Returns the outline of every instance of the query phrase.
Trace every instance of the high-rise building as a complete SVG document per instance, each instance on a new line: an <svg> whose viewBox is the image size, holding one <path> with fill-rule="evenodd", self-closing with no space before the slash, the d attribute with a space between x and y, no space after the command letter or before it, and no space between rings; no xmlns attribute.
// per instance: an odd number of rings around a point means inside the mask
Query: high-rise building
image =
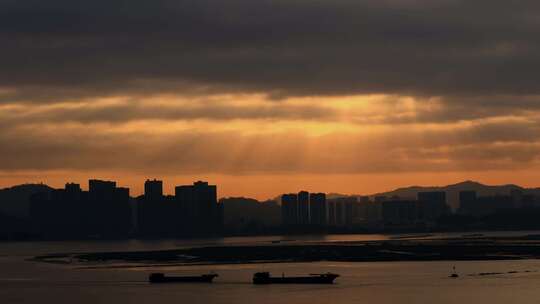
<svg viewBox="0 0 540 304"><path fill-rule="evenodd" d="M281 202L282 224L286 226L293 226L298 225L298 198L297 194L291 194L282 194Z"/></svg>
<svg viewBox="0 0 540 304"><path fill-rule="evenodd" d="M524 196L520 193L512 193L513 195L478 196L477 196L475 191L463 191L459 193L460 203L459 213L466 215L475 216L477 217L489 215L494 213L515 208L520 208L516 206L522 206L524 201L526 200L526 196Z"/></svg>
<svg viewBox="0 0 540 304"><path fill-rule="evenodd" d="M44 236L71 238L80 238L93 237L110 238L127 237L132 227L130 199L128 188L117 188L115 182L96 180L89 180L89 192L82 191L79 184L67 183L64 189L56 189L51 191L50 195L41 195L33 197L31 202L32 216Z"/></svg>
<svg viewBox="0 0 540 304"><path fill-rule="evenodd" d="M525 208L538 207L537 197L533 194L529 194L523 194L523 196L521 198L521 208Z"/></svg>
<svg viewBox="0 0 540 304"><path fill-rule="evenodd" d="M129 188L117 188L114 181L93 180L93 179L89 181L89 190L88 195L89 199L87 208L89 221L90 231L100 236L107 237L115 237L127 235L131 229L131 210L129 192Z"/></svg>
<svg viewBox="0 0 540 304"><path fill-rule="evenodd" d="M175 197L178 204L179 202L183 214L185 231L184 232L190 235L195 234L215 234L219 233L223 226L222 207L218 205L217 198L217 187L214 185L210 185L206 182L199 181L191 185L177 186L175 189Z"/></svg>
<svg viewBox="0 0 540 304"><path fill-rule="evenodd" d="M337 222L336 217L336 201L334 200L327 200L328 217L328 221L327 222L329 226L336 226Z"/></svg>
<svg viewBox="0 0 540 304"><path fill-rule="evenodd" d="M110 213L110 219L111 223L110 228L110 234L113 236L124 236L129 234L133 229L132 225L130 189L126 187L118 187L114 190L113 203L108 209Z"/></svg>
<svg viewBox="0 0 540 304"><path fill-rule="evenodd" d="M353 224L356 211L356 205L358 202L355 196L347 196L345 197L340 197L333 199L336 203L335 207L336 211L335 210L336 218L336 226L344 226L351 227Z"/></svg>
<svg viewBox="0 0 540 304"><path fill-rule="evenodd" d="M381 203L381 208L382 220L385 226L408 226L412 225L416 222L417 218L417 201L401 200L389 200Z"/></svg>
<svg viewBox="0 0 540 304"><path fill-rule="evenodd" d="M145 237L172 237L176 236L175 230L173 227L173 222L180 221L179 218L181 213L179 208L174 208L176 205L166 201L166 197L163 194L163 182L160 180L153 179L155 180L146 180L144 184L144 194L137 199L137 212L138 216L137 227L138 234Z"/></svg>
<svg viewBox="0 0 540 304"><path fill-rule="evenodd" d="M374 197L374 202L379 203L389 200L387 196L381 195L377 196Z"/></svg>
<svg viewBox="0 0 540 304"><path fill-rule="evenodd" d="M161 199L163 196L163 182L160 180L153 179L155 180L146 180L144 186L144 194L147 198L154 199Z"/></svg>
<svg viewBox="0 0 540 304"><path fill-rule="evenodd" d="M425 222L432 222L436 220L441 216L449 212L449 208L446 202L446 192L442 191L432 191L428 192L418 192L418 220Z"/></svg>
<svg viewBox="0 0 540 304"><path fill-rule="evenodd" d="M66 183L65 186L65 191L69 193L77 194L81 192L82 191L80 185L81 184L73 183Z"/></svg>
<svg viewBox="0 0 540 304"><path fill-rule="evenodd" d="M356 197L350 196L352 197L348 197L344 198L345 204L345 225L348 227L352 227L354 222L354 218L356 217L357 210L357 201Z"/></svg>
<svg viewBox="0 0 540 304"><path fill-rule="evenodd" d="M312 193L309 195L310 217L310 224L318 226L327 226L327 220L328 214L327 216L326 193Z"/></svg>
<svg viewBox="0 0 540 304"><path fill-rule="evenodd" d="M382 214L381 203L369 202L367 202L366 213L366 221L367 221L371 223L376 223L381 221L382 219Z"/></svg>
<svg viewBox="0 0 540 304"><path fill-rule="evenodd" d="M460 203L458 211L460 214L469 215L476 213L475 209L476 205L477 196L476 191L460 191L459 194L459 203Z"/></svg>
<svg viewBox="0 0 540 304"><path fill-rule="evenodd" d="M332 226L345 227L351 227L353 223L354 214L357 201L356 197L350 196L352 197L341 197L332 199L328 201L329 219L328 223Z"/></svg>
<svg viewBox="0 0 540 304"><path fill-rule="evenodd" d="M338 198L334 200L335 204L334 206L335 212L335 226L342 227L346 225L346 202L342 198Z"/></svg>
<svg viewBox="0 0 540 304"><path fill-rule="evenodd" d="M300 225L306 225L310 223L310 211L309 196L309 192L305 191L300 191L298 194L298 221Z"/></svg>
<svg viewBox="0 0 540 304"><path fill-rule="evenodd" d="M89 180L89 191L90 195L97 199L100 198L111 198L113 194L116 187L116 182L112 181L105 181L93 179Z"/></svg>

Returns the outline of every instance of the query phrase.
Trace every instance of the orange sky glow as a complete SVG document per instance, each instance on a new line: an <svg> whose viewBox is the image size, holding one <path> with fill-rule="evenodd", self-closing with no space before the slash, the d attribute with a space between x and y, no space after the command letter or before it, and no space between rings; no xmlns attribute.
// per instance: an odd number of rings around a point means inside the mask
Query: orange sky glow
<svg viewBox="0 0 540 304"><path fill-rule="evenodd" d="M516 115L504 113L478 118L441 120L449 108L441 98L418 98L406 96L382 95L289 98L281 100L270 100L260 94L238 94L191 97L171 95L144 97L122 96L31 106L21 104L0 106L0 116L14 124L10 132L14 134L32 134L38 141L21 141L22 153L12 155L11 167L0 171L0 186L29 182L43 182L59 188L66 182L77 182L86 187L89 177L116 180L119 185L131 187L133 195L140 195L145 178L164 179L166 192L173 194L174 186L202 179L218 185L219 196L244 196L262 199L272 198L282 193L302 190L358 194L371 194L409 185L445 185L469 179L492 184L516 183L528 187L535 186L540 174L530 168L538 168L537 143L518 141L504 133L496 133L509 125L534 125L538 116L535 112ZM485 132L495 132L487 138Z"/></svg>

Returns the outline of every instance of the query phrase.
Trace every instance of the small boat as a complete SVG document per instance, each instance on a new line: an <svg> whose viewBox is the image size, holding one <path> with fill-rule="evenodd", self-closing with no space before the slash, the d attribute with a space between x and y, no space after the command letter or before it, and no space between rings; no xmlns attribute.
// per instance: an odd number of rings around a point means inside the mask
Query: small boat
<svg viewBox="0 0 540 304"><path fill-rule="evenodd" d="M214 278L219 276L216 274L205 274L198 276L167 276L162 273L152 273L149 277L149 282L152 283L212 283Z"/></svg>
<svg viewBox="0 0 540 304"><path fill-rule="evenodd" d="M332 284L335 279L340 276L337 274L330 273L318 274L310 274L309 276L297 277L286 277L283 274L282 277L272 277L269 272L259 272L254 274L253 279L253 284Z"/></svg>
<svg viewBox="0 0 540 304"><path fill-rule="evenodd" d="M449 274L449 278L458 278L459 276L456 271L456 267L454 265L453 267L453 272L450 276Z"/></svg>

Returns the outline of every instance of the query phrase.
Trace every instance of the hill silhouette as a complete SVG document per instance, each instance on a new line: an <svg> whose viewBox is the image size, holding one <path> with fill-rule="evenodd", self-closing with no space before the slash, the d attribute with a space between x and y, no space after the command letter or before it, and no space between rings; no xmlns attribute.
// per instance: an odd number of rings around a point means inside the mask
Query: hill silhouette
<svg viewBox="0 0 540 304"><path fill-rule="evenodd" d="M44 184L21 184L23 185L18 185L8 188L0 189L0 212L7 216L19 218L28 218L29 214L29 199L33 194L43 192L49 192L54 189Z"/></svg>
<svg viewBox="0 0 540 304"><path fill-rule="evenodd" d="M474 181L467 180L459 183L442 186L413 186L401 188L386 192L378 193L370 195L371 198L378 196L398 196L404 199L415 199L418 192L429 191L445 191L447 196L447 200L452 209L456 210L459 206L459 192L469 190L476 191L478 196L489 196L499 194L509 194L511 190L520 190L525 193L540 194L540 188L524 188L514 184L496 185L487 185Z"/></svg>
<svg viewBox="0 0 540 304"><path fill-rule="evenodd" d="M265 229L269 227L278 227L281 223L281 208L275 201L271 200L263 202L251 198L237 197L231 197L227 198L221 198L220 203L224 204L224 223L227 228L237 232L258 230Z"/></svg>

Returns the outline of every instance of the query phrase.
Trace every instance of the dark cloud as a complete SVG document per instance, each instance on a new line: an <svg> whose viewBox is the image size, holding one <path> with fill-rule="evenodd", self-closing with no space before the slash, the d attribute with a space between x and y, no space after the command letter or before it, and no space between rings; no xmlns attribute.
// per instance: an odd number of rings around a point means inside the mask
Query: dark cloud
<svg viewBox="0 0 540 304"><path fill-rule="evenodd" d="M0 126L39 124L51 123L58 124L71 122L84 124L101 123L107 123L118 124L142 120L175 121L210 120L215 121L248 120L286 120L319 121L336 120L336 114L335 109L320 105L315 106L289 105L266 105L262 104L248 105L235 105L200 101L177 105L146 105L136 101L129 101L118 104L96 106L91 103L74 107L35 107L31 110L24 106L9 110L0 111Z"/></svg>
<svg viewBox="0 0 540 304"><path fill-rule="evenodd" d="M540 94L538 83L539 72L540 3L531 0L525 1L406 0L384 1L233 0L229 1L191 0L121 1L117 0L73 1L4 0L0 4L0 39L5 42L0 50L0 87L19 88L17 92L3 96L2 100L48 100L138 92L148 94L166 91L180 93L194 87L203 90L264 92L274 96L332 94L387 93L410 95L465 96Z"/></svg>

